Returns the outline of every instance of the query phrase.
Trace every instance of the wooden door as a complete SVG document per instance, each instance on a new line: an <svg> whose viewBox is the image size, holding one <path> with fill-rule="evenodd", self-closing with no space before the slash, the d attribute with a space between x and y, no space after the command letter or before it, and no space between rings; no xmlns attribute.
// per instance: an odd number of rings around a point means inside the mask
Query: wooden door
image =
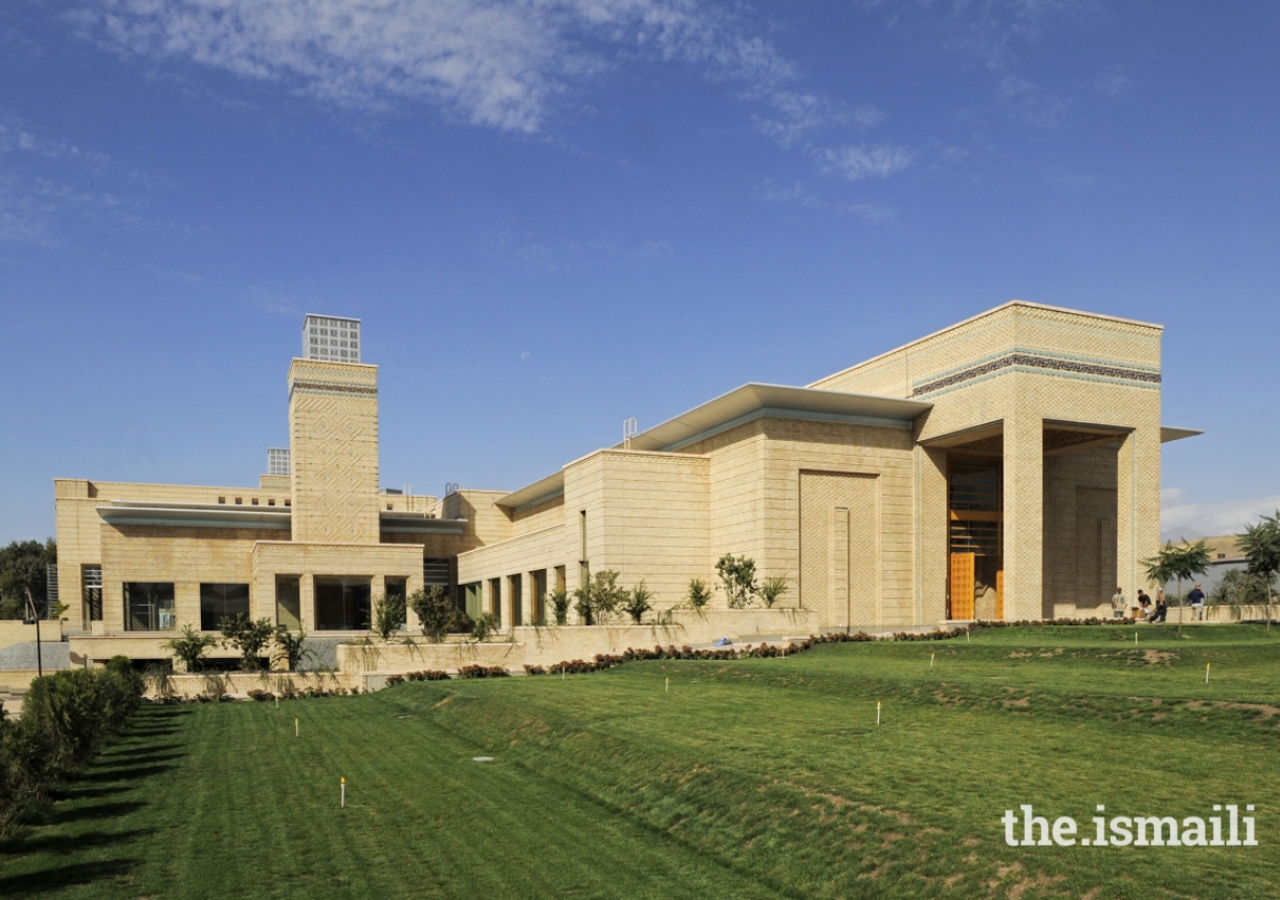
<svg viewBox="0 0 1280 900"><path fill-rule="evenodd" d="M996 607L995 616L996 620L1004 620L1004 572L1002 568L997 571L996 578Z"/></svg>
<svg viewBox="0 0 1280 900"><path fill-rule="evenodd" d="M974 618L975 578L975 553L952 553L950 557L950 618L956 620L967 620Z"/></svg>

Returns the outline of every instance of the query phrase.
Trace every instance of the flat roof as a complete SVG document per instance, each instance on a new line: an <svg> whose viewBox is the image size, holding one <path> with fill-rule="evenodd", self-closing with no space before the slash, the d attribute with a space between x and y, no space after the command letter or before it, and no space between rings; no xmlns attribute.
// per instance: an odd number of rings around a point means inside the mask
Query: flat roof
<svg viewBox="0 0 1280 900"><path fill-rule="evenodd" d="M933 407L930 402L801 387L756 383L748 383L642 432L631 439L629 449L641 451L672 452L747 421L766 416L855 423L883 427L910 428L915 418ZM564 489L563 469L499 499L496 505L516 509L553 496ZM617 444L611 449L624 449L624 444Z"/></svg>

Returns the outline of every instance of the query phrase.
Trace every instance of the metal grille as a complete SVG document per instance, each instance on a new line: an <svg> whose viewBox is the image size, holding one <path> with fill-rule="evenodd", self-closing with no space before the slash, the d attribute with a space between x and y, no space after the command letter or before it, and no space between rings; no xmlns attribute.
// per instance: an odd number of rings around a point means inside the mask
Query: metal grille
<svg viewBox="0 0 1280 900"><path fill-rule="evenodd" d="M994 521L952 520L950 524L950 552L997 556L1001 555L1002 522Z"/></svg>
<svg viewBox="0 0 1280 900"><path fill-rule="evenodd" d="M268 448L268 474L272 476L291 476L291 465L290 450L286 448Z"/></svg>
<svg viewBox="0 0 1280 900"><path fill-rule="evenodd" d="M1003 471L999 461L953 461L949 465L949 504L952 512L975 511L1000 512L1002 508Z"/></svg>

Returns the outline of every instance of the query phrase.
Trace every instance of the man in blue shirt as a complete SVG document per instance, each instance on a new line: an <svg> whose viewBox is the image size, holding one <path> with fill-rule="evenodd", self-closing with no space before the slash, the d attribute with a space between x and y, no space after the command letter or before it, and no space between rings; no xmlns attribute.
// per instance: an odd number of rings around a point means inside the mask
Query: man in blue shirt
<svg viewBox="0 0 1280 900"><path fill-rule="evenodd" d="M1203 622L1204 614L1205 595L1201 588L1201 584L1197 583L1192 591L1189 593L1188 598L1192 607L1195 611L1195 619Z"/></svg>

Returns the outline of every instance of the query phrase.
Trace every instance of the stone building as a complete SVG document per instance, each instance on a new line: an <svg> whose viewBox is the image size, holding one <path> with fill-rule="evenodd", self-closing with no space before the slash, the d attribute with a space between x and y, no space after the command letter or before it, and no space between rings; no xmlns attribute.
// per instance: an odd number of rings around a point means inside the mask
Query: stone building
<svg viewBox="0 0 1280 900"><path fill-rule="evenodd" d="M192 487L56 479L58 573L80 657L102 659L118 651L144 659L185 623L212 630L222 615L243 612L311 632L354 633L368 629L371 598L441 584L471 613L494 612L506 627L544 622L547 592L578 587L594 570L615 569L626 586L645 580L659 609L682 603L691 578L714 583L714 562L725 553L752 557L760 574L788 580L782 605L804 607L826 627L913 626L971 619L1032 619L1103 614L1118 583L1132 597L1143 583L1139 561L1159 549L1160 443L1196 433L1160 425L1160 326L1014 301L804 387L748 384L613 446L595 451L512 493L449 488L444 497L412 496L379 487L377 366L305 352L288 369L290 446L255 487ZM304 342L319 333L309 317Z"/></svg>

